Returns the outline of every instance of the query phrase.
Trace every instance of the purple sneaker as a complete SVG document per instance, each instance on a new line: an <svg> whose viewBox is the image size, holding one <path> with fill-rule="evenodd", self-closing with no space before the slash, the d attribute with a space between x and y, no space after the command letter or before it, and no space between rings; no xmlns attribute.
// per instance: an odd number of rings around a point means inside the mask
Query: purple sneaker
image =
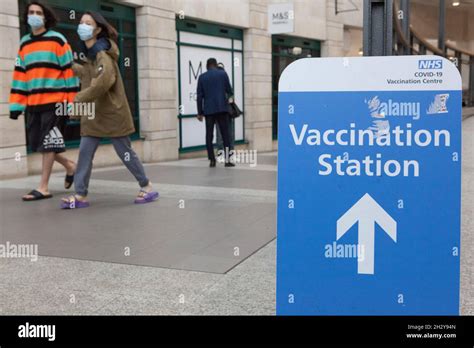
<svg viewBox="0 0 474 348"><path fill-rule="evenodd" d="M66 198L63 198L61 204L61 209L70 209L85 208L90 206L89 202L87 201L81 201L77 199L74 195L73 195Z"/></svg>
<svg viewBox="0 0 474 348"><path fill-rule="evenodd" d="M148 192L141 190L140 191L137 197L134 202L136 204L141 204L148 203L154 201L159 197L159 193L155 191Z"/></svg>

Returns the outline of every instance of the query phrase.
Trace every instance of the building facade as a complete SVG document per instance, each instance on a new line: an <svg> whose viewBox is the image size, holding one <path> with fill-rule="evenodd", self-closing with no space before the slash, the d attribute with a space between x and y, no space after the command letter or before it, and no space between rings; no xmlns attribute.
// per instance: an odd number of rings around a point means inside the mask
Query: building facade
<svg viewBox="0 0 474 348"><path fill-rule="evenodd" d="M120 67L137 130L132 136L133 146L144 162L165 161L204 154L204 124L197 121L195 97L197 78L204 71L207 58L212 57L223 63L232 83L236 102L244 113L234 121L236 146L263 151L277 150L277 93L278 79L284 68L294 60L305 57L317 57L358 55L362 48L362 1L330 0L137 0L112 1L92 0L45 0L58 14L60 22L56 29L68 37L76 56L82 55L75 30L82 13L87 10L100 11L119 32ZM20 37L29 29L18 19L26 4L27 0L3 0L0 12L0 39L2 43L0 54L0 71L2 83L0 93L0 157L1 177L15 177L38 173L41 168L41 157L28 151L24 117L14 120L9 119L8 100L13 68ZM293 4L294 28L292 32L272 35L268 30L268 11L270 6L278 3ZM69 120L65 135L69 157L76 159L79 140L79 124ZM119 160L110 144L105 140L96 155L94 166L117 165Z"/></svg>

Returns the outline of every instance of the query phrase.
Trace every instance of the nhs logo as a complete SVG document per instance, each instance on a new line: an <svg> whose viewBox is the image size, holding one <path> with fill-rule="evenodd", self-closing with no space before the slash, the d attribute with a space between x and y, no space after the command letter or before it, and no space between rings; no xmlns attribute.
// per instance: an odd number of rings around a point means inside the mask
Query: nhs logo
<svg viewBox="0 0 474 348"><path fill-rule="evenodd" d="M419 60L418 64L418 68L421 69L442 69L442 60L438 59L440 60Z"/></svg>

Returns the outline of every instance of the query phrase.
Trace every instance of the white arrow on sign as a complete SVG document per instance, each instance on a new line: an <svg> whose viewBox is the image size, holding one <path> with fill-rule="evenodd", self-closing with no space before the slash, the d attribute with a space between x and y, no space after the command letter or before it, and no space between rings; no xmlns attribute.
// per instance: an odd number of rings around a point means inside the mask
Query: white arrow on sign
<svg viewBox="0 0 474 348"><path fill-rule="evenodd" d="M358 201L343 215L337 220L337 241L358 221L358 244L364 247L364 258L358 258L358 274L374 274L374 246L375 223L377 223L391 238L395 242L397 242L397 222L367 193Z"/></svg>

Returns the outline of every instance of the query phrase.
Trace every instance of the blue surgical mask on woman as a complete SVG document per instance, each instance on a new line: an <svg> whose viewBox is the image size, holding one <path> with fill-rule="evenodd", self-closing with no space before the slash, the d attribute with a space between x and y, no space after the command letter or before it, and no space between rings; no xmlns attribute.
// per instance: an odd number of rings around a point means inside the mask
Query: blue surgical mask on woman
<svg viewBox="0 0 474 348"><path fill-rule="evenodd" d="M43 17L33 14L35 15L28 15L28 17L27 21L30 27L34 30L38 29L44 26L44 21Z"/></svg>
<svg viewBox="0 0 474 348"><path fill-rule="evenodd" d="M79 24L78 29L77 27L77 32L79 36L82 41L86 41L92 39L93 37L93 35L94 27L90 25L86 24Z"/></svg>

